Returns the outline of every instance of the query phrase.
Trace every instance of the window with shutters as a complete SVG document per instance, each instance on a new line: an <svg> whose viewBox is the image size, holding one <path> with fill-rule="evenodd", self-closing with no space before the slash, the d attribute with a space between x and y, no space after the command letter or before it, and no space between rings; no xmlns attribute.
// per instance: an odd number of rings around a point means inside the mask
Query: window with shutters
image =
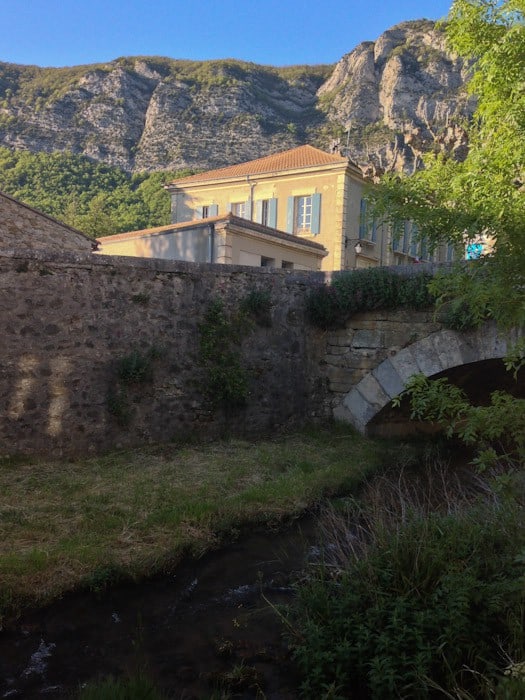
<svg viewBox="0 0 525 700"><path fill-rule="evenodd" d="M305 195L293 197L289 197L288 201L287 222L287 231L294 234L309 233L317 235L320 231L320 215L321 195L316 193L311 195Z"/></svg>
<svg viewBox="0 0 525 700"><path fill-rule="evenodd" d="M277 228L277 201L276 197L271 199L263 199L255 201L255 221L265 226L273 228Z"/></svg>
<svg viewBox="0 0 525 700"><path fill-rule="evenodd" d="M312 216L312 196L303 196L299 197L296 197L295 204L295 232L308 232L311 230Z"/></svg>
<svg viewBox="0 0 525 700"><path fill-rule="evenodd" d="M377 231L378 225L376 220L370 213L366 199L361 199L360 206L359 233L359 238L363 240L368 240L375 243L377 239Z"/></svg>
<svg viewBox="0 0 525 700"><path fill-rule="evenodd" d="M196 214L197 218L202 218L202 219L210 217L217 216L218 214L218 204L211 204L207 205L200 206L196 208Z"/></svg>
<svg viewBox="0 0 525 700"><path fill-rule="evenodd" d="M241 218L246 218L246 202L232 202L231 206L231 210L232 214Z"/></svg>
<svg viewBox="0 0 525 700"><path fill-rule="evenodd" d="M261 221L260 223L266 226L268 226L269 204L269 200L261 200Z"/></svg>

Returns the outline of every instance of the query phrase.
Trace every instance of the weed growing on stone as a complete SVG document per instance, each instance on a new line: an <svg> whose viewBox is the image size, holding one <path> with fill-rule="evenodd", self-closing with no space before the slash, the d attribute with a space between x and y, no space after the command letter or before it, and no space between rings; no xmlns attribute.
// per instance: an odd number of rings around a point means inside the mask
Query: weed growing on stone
<svg viewBox="0 0 525 700"><path fill-rule="evenodd" d="M221 300L214 300L209 306L200 325L200 361L205 371L205 378L203 384L203 389L214 408L221 407L226 410L238 408L244 404L248 395L248 372L242 365L241 344L247 329L247 322L244 314L240 313L227 315Z"/></svg>

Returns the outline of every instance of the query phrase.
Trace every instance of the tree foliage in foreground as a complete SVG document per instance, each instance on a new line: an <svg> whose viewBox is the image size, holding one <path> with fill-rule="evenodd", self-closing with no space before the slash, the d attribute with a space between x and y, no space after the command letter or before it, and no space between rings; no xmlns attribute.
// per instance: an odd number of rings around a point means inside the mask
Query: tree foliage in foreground
<svg viewBox="0 0 525 700"><path fill-rule="evenodd" d="M507 327L525 321L525 156L525 0L456 0L452 5L446 26L447 35L452 49L473 63L472 76L467 88L477 97L478 103L473 122L468 126L469 152L464 162L458 162L446 154L433 154L426 156L425 169L408 178L386 177L376 193L371 194L379 213L390 219L411 219L419 225L419 229L434 243L446 241L462 245L466 238L473 239L482 233L494 238L496 252L478 264L479 274L471 275L471 282L464 292L465 298L475 305L477 297L491 297L487 313ZM441 296L446 299L448 292L447 279L440 281Z"/></svg>
<svg viewBox="0 0 525 700"><path fill-rule="evenodd" d="M0 190L94 237L168 224L170 211L169 195L162 187L166 182L189 172L164 172L128 174L115 167L93 162L84 156L61 152L45 153L33 153L26 151L14 151L0 146Z"/></svg>
<svg viewBox="0 0 525 700"><path fill-rule="evenodd" d="M431 284L431 290L441 305L454 307L462 319L472 321L471 325L479 325L487 318L495 319L502 331L525 324L525 0L454 0L449 13L446 29L451 48L472 63L472 77L467 88L477 97L478 106L468 130L470 147L466 159L459 163L443 153L427 156L424 170L405 178L386 177L376 193L371 194L377 213L392 220L411 218L427 238L435 244L446 241L460 245L481 235L493 239L494 246L491 254L468 266L460 265L454 274L438 276ZM501 415L502 405L507 410L508 436L519 453L520 434L510 434L516 413L525 416L524 402L510 398L504 402L500 396L493 398L492 409L483 413L486 423L506 421ZM409 390L414 414L421 417L436 418L429 396L416 381ZM523 340L513 351L512 365L515 370L525 363ZM463 416L456 433L462 435L470 431L465 422L479 415L473 411Z"/></svg>

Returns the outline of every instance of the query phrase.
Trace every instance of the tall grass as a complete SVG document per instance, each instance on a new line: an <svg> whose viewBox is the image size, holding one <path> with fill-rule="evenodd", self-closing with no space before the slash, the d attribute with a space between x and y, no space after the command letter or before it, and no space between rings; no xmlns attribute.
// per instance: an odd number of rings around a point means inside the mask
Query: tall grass
<svg viewBox="0 0 525 700"><path fill-rule="evenodd" d="M78 694L78 700L162 700L166 697L158 691L152 683L142 672L135 676L124 679L105 678L97 682L90 683L80 690Z"/></svg>
<svg viewBox="0 0 525 700"><path fill-rule="evenodd" d="M524 612L525 608L524 574L525 524L520 499L500 498L488 482L475 475L461 476L448 468L432 467L423 480L398 472L373 480L359 501L349 500L342 507L326 511L324 561L316 565L299 589L297 602L289 615L294 657L303 678L302 691L305 698L430 698L447 693L456 698L525 698L525 677L505 675L505 669L518 669L525 656ZM523 695L504 694L514 692L515 685Z"/></svg>

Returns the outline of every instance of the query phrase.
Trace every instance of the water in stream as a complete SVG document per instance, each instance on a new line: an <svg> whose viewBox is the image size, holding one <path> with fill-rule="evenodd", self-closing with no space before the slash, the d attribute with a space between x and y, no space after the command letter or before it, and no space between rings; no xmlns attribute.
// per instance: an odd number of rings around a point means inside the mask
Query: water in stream
<svg viewBox="0 0 525 700"><path fill-rule="evenodd" d="M102 596L85 593L71 594L43 609L27 614L9 629L0 632L0 698L70 698L81 685L102 677L131 675L143 668L154 683L170 697L183 699L221 697L217 687L237 698L262 698L284 700L296 697L296 686L281 622L272 605L288 602L293 594L290 584L293 574L301 569L315 540L315 520L302 520L282 533L255 533L220 551L211 553L198 560L185 562L171 574L138 584L116 587Z"/></svg>

